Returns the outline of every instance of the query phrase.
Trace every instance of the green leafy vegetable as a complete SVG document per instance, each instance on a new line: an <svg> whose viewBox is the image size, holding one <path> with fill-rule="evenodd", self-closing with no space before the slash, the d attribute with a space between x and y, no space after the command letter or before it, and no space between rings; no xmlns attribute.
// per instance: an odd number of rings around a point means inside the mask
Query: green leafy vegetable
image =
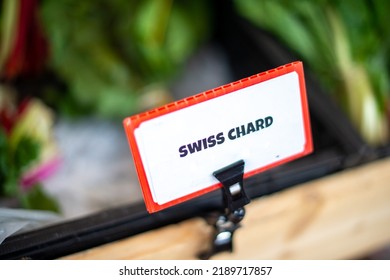
<svg viewBox="0 0 390 280"><path fill-rule="evenodd" d="M21 192L19 184L19 181L24 171L36 160L39 153L39 147L38 143L30 138L26 137L22 137L16 146L13 148L2 129L0 129L0 174L2 190L2 193L7 196L19 196Z"/></svg>
<svg viewBox="0 0 390 280"><path fill-rule="evenodd" d="M67 84L74 103L79 107L106 116L122 117L144 109L143 96L149 94L151 88L153 97L156 91L161 95L166 95L161 98L166 102L170 97L167 93L167 89L171 80L194 50L207 37L208 27L208 11L206 1L147 0L143 1L127 0L86 0L82 1L74 0L60 1L46 0L41 2L41 14L46 32L51 46L51 66ZM65 102L59 95L58 103ZM151 104L155 106L162 104Z"/></svg>
<svg viewBox="0 0 390 280"><path fill-rule="evenodd" d="M0 39L1 37L0 44L0 74L3 70L3 67L10 52L11 51L13 39L15 35L17 17L17 13L19 6L19 1L9 0L5 0L0 3L2 10L0 13Z"/></svg>
<svg viewBox="0 0 390 280"><path fill-rule="evenodd" d="M322 0L311 1L307 0L294 1L278 0L239 0L235 2L238 12L258 26L272 32L283 42L299 55L304 62L314 71L327 89L334 94L349 116L352 122L367 141L373 145L380 145L389 141L389 120L387 114L389 109L390 85L389 79L390 53L390 29L385 11L390 11L390 1L381 1L349 0L344 1Z"/></svg>
<svg viewBox="0 0 390 280"><path fill-rule="evenodd" d="M22 207L28 208L52 210L59 211L55 201L47 195L39 183L55 170L56 163L58 163L57 152L52 133L53 117L51 110L47 107L38 99L30 99L18 105L13 97L12 91L7 87L0 87L0 196L10 197L18 199Z"/></svg>

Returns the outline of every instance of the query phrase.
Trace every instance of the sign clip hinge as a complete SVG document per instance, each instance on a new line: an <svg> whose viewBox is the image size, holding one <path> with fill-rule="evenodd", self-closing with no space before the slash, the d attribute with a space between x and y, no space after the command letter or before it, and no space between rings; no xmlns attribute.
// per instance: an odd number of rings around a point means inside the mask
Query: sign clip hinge
<svg viewBox="0 0 390 280"><path fill-rule="evenodd" d="M222 184L223 199L225 208L223 213L214 218L213 224L214 228L214 234L212 244L209 251L201 254L199 257L202 259L208 259L213 255L220 252L226 251L233 252L233 236L235 231L240 227L240 223L243 219L245 215L245 211L244 206L250 202L250 200L243 187L243 178L245 161L240 160L234 163L216 171L213 174Z"/></svg>

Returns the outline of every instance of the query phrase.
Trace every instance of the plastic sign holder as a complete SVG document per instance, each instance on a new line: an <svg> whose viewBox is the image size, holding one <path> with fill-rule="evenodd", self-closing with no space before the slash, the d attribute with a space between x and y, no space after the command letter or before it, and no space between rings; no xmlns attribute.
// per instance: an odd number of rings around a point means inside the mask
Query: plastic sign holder
<svg viewBox="0 0 390 280"><path fill-rule="evenodd" d="M209 250L200 254L199 259L208 259L213 255L220 252L226 251L233 252L233 236L236 230L240 227L240 223L245 215L245 211L244 206L250 202L249 198L246 194L243 184L243 176L245 163L242 159L232 164L214 172L213 175L222 183L223 197L225 209L224 213L220 214L210 222L214 225L214 234L211 246Z"/></svg>
<svg viewBox="0 0 390 280"><path fill-rule="evenodd" d="M229 210L229 213L232 213L238 209L249 203L249 199L244 190L243 185L243 181L244 167L245 163L242 159L232 164L214 172L213 174L222 184L223 196L226 208Z"/></svg>
<svg viewBox="0 0 390 280"><path fill-rule="evenodd" d="M310 123L302 62L293 62L277 68L201 93L147 112L126 118L123 123L135 164L147 209L151 213L164 209L210 192L219 188L223 188L227 211L227 217L233 213L239 213L245 204L249 202L242 184L242 180L253 175L311 153L313 148L310 127ZM231 185L231 177L236 177L237 172L240 174Z"/></svg>

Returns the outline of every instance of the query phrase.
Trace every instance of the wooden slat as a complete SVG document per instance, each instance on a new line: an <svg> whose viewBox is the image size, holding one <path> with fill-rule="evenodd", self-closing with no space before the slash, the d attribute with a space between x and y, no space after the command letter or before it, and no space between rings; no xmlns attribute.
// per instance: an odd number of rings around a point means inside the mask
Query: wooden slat
<svg viewBox="0 0 390 280"><path fill-rule="evenodd" d="M204 220L200 219L191 219L177 224L164 227L160 229L147 232L125 239L104 245L65 257L62 259L153 259L194 259L196 252L207 249L209 242L209 237L211 233L211 229Z"/></svg>
<svg viewBox="0 0 390 280"><path fill-rule="evenodd" d="M275 194L254 200L246 208L248 213L242 223L243 227L237 230L235 236L233 253L220 253L212 258L217 259L343 259L358 258L390 243L390 158L379 161L306 183ZM65 257L65 259L196 259L198 254L207 248L212 232L211 228L202 219L197 218L125 239Z"/></svg>

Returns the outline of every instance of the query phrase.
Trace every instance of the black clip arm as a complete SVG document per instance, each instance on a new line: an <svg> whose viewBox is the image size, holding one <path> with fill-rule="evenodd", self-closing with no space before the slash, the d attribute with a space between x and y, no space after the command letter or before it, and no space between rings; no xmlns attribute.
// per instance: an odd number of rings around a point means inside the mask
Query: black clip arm
<svg viewBox="0 0 390 280"><path fill-rule="evenodd" d="M225 205L230 213L232 213L237 210L241 208L250 202L249 198L247 196L243 187L243 179L244 167L245 163L242 159L232 164L214 172L213 175L221 182L223 186L223 190Z"/></svg>
<svg viewBox="0 0 390 280"><path fill-rule="evenodd" d="M212 247L209 252L202 254L199 258L206 259L219 252L226 251L233 252L233 235L236 229L240 227L239 223L244 218L245 214L244 206L250 202L250 200L246 194L243 185L243 177L245 161L241 160L234 163L216 171L212 174L222 183L223 196L225 208L225 212L217 217L214 223L215 232Z"/></svg>

